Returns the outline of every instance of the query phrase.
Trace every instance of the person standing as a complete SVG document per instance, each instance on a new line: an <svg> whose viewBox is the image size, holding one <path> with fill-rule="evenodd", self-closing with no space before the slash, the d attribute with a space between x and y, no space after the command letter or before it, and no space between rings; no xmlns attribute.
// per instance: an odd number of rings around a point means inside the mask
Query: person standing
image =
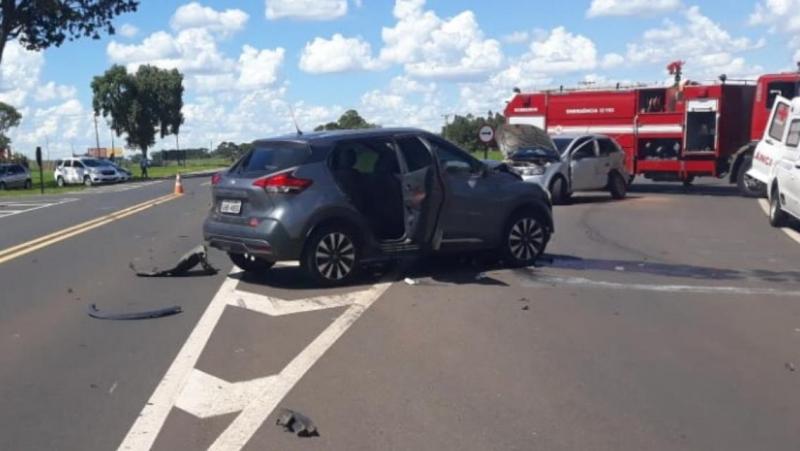
<svg viewBox="0 0 800 451"><path fill-rule="evenodd" d="M145 179L149 178L148 171L148 162L146 157L143 157L140 161L141 177Z"/></svg>

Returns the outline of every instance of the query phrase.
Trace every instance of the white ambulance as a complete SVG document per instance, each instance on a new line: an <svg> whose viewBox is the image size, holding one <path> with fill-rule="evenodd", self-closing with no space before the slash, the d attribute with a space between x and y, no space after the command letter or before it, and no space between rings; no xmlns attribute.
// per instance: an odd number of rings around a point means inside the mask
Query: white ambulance
<svg viewBox="0 0 800 451"><path fill-rule="evenodd" d="M800 97L790 100L779 96L774 103L772 112L763 137L756 148L751 167L747 174L751 177L765 184L770 205L769 216L770 223L777 227L783 226L790 215L800 220L800 147Z"/></svg>

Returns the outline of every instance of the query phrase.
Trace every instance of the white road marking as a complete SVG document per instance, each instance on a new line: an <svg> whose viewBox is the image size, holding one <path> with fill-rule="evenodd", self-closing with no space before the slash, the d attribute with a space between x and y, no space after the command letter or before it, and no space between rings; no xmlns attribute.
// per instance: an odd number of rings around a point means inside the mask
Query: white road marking
<svg viewBox="0 0 800 451"><path fill-rule="evenodd" d="M799 233L792 229L787 227L782 227L781 230L788 236L796 242L800 244L800 233ZM764 212L769 216L769 203L764 199L758 199L759 204Z"/></svg>
<svg viewBox="0 0 800 451"><path fill-rule="evenodd" d="M128 450L147 450L151 448L169 413L188 381L189 376L220 318L224 311L229 299L234 292L238 280L229 277L223 283L161 381L120 445L119 449ZM234 271L239 270L234 266Z"/></svg>
<svg viewBox="0 0 800 451"><path fill-rule="evenodd" d="M559 286L573 286L610 289L627 291L632 290L656 292L700 294L721 294L755 296L777 296L800 297L800 290L781 290L770 288L755 288L728 286L673 285L646 284L624 283L594 280L580 277L558 277L532 273L531 278L523 281L522 285L526 287Z"/></svg>
<svg viewBox="0 0 800 451"><path fill-rule="evenodd" d="M384 283L376 286L378 292L369 297L363 297L354 303L297 356L277 375L272 383L259 394L251 398L251 401L209 448L209 450L238 450L243 448L279 403L314 364L356 321L381 295L391 284Z"/></svg>
<svg viewBox="0 0 800 451"><path fill-rule="evenodd" d="M16 215L30 212L41 209L73 202L79 200L76 198L65 198L51 201L38 201L34 202L30 201L14 201L8 202L0 201L0 218L2 218ZM13 208L13 210L5 210L5 208Z"/></svg>
<svg viewBox="0 0 800 451"><path fill-rule="evenodd" d="M237 279L228 277L222 285L120 445L121 450L147 450L152 447L171 409L177 407L201 418L239 411L242 412L218 439L214 446L218 449L238 449L246 443L280 401L312 366L389 287L391 283L383 283L364 290L348 294L289 301L236 290ZM340 316L278 374L243 382L231 383L199 371L195 366L223 313L228 305L265 314L278 316L330 308L349 306Z"/></svg>
<svg viewBox="0 0 800 451"><path fill-rule="evenodd" d="M165 182L165 180L154 180L156 181L134 182L127 182L119 184L97 186L79 191L77 191L73 194L91 194L114 193L118 193L146 187Z"/></svg>
<svg viewBox="0 0 800 451"><path fill-rule="evenodd" d="M240 382L232 383L206 373L195 368L189 376L186 386L176 402L175 407L202 419L241 411L257 396L275 382L276 375Z"/></svg>
<svg viewBox="0 0 800 451"><path fill-rule="evenodd" d="M210 182L205 182L200 185L201 186L205 187L206 186L211 186L211 182L209 181Z"/></svg>

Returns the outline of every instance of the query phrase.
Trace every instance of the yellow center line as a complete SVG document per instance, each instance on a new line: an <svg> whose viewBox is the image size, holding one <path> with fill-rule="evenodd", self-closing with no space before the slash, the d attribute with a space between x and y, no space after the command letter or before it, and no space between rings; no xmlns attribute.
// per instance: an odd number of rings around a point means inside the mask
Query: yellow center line
<svg viewBox="0 0 800 451"><path fill-rule="evenodd" d="M25 255L32 252L91 230L172 200L181 196L174 194L170 194L141 203L61 230L29 241L0 251L0 264Z"/></svg>

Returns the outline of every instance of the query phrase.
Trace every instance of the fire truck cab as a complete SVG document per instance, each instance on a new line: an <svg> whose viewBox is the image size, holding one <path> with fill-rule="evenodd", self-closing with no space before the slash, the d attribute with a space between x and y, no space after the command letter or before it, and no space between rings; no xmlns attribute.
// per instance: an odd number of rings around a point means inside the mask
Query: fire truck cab
<svg viewBox="0 0 800 451"><path fill-rule="evenodd" d="M738 185L744 195L759 195L763 193L763 185L747 175L756 145L761 138L773 104L778 96L791 97L798 95L800 73L762 75L756 82L732 82L722 75L719 83L701 84L680 80L680 65L673 86L650 87L641 86L570 90L566 89L528 93L519 92L508 102L505 113L510 124L529 124L543 128L553 136L568 133L595 133L610 136L619 143L626 153L626 168L630 174L637 174L656 181L683 181L688 184L697 176L729 177L729 181Z"/></svg>

